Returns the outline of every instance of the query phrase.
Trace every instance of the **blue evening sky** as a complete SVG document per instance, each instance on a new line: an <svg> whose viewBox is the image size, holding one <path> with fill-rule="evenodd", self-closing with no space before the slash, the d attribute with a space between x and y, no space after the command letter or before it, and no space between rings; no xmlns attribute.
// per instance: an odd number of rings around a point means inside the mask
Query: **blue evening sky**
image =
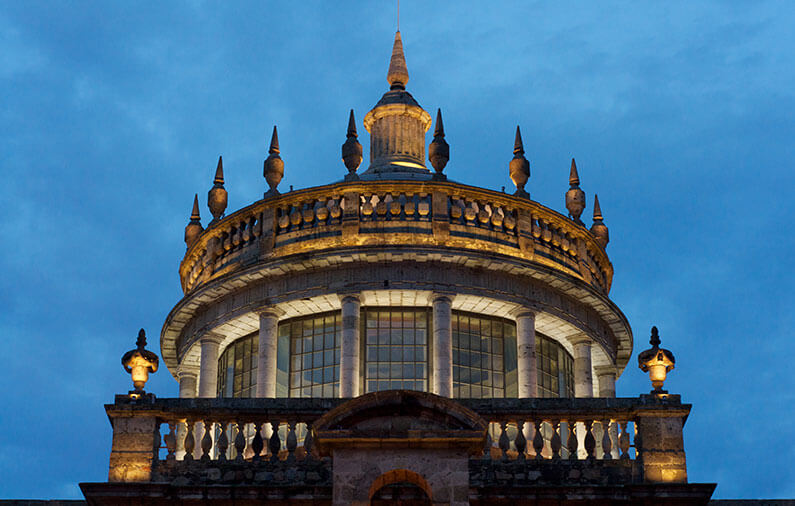
<svg viewBox="0 0 795 506"><path fill-rule="evenodd" d="M793 260L795 256L793 150L795 131L795 2L427 2L403 0L401 26L411 80L407 88L430 113L442 107L452 158L445 172L455 180L492 189L513 188L508 176L515 126L520 123L532 172L528 188L535 200L562 212L571 156L576 157L589 206L598 192L612 240L607 249L616 271L611 296L627 315L635 334L635 354L617 385L619 396L635 396L650 389L648 378L636 368L636 354L647 347L650 325L659 326L664 346L676 353L677 367L666 386L694 405L684 433L690 480L718 483L718 498L795 498L795 421ZM354 107L365 152L370 143L360 121L387 89L385 77L395 27L394 2L40 2L7 0L0 3L0 167L3 193L0 217L0 334L4 349L0 421L0 498L76 498L78 482L106 480L111 431L102 406L131 386L119 362L143 326L156 352L163 318L181 297L177 268L185 249L183 234L194 192L205 202L219 153L224 156L230 211L258 200L266 187L261 170L273 124L278 124L285 169L281 190L329 183L345 175L340 155L349 109ZM155 374L147 389L162 397L177 396L177 384L165 370Z"/></svg>

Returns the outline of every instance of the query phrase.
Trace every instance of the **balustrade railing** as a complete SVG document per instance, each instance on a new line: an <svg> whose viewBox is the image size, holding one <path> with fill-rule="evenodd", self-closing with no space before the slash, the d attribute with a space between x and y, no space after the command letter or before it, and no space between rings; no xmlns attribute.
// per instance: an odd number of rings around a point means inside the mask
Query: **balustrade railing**
<svg viewBox="0 0 795 506"><path fill-rule="evenodd" d="M138 403L119 395L116 404L105 406L115 431L111 458L110 481L137 481L143 465L147 470L142 481L171 479L188 470L203 466L268 469L303 469L297 476L316 476L315 481L329 479L330 460L318 457L315 447L313 425L323 414L347 400L343 399L161 399ZM602 399L458 399L459 403L477 413L489 425L484 436L482 453L472 456L469 462L503 466L534 462L534 466L610 465L612 469L624 469L624 479L638 479L640 466L651 476L686 476L680 430L691 407L680 403L677 395L661 400L649 395L638 398Z"/></svg>
<svg viewBox="0 0 795 506"><path fill-rule="evenodd" d="M274 258L303 251L337 247L343 245L374 244L392 244L396 233L402 234L400 244L435 245L480 249L487 247L500 254L529 258L581 278L604 292L609 291L613 269L604 251L586 229L561 215L535 202L505 194L451 183L404 182L350 182L297 191L262 200L211 224L188 249L180 269L183 289L187 292L209 280L261 259Z"/></svg>

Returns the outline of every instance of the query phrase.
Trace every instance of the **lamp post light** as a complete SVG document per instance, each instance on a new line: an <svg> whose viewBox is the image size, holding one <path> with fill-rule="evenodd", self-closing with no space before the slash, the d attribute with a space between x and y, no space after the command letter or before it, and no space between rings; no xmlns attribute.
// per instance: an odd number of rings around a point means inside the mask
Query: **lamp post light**
<svg viewBox="0 0 795 506"><path fill-rule="evenodd" d="M651 330L651 338L650 340L651 348L642 352L638 355L639 368L644 372L648 372L652 385L654 388L651 393L658 396L665 396L668 392L662 389L667 373L674 369L675 365L675 358L671 351L658 347L661 343L657 327L655 325Z"/></svg>
<svg viewBox="0 0 795 506"><path fill-rule="evenodd" d="M130 398L137 399L145 394L143 388L148 380L149 374L157 371L159 363L158 356L152 352L145 349L146 343L146 338L144 329L140 329L136 343L137 348L129 351L123 355L121 362L126 372L131 374L132 379L135 390L129 392Z"/></svg>

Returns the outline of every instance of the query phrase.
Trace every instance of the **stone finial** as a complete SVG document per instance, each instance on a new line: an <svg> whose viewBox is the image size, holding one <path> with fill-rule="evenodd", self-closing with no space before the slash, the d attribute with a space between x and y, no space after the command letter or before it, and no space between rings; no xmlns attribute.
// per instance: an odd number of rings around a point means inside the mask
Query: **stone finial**
<svg viewBox="0 0 795 506"><path fill-rule="evenodd" d="M577 223L584 226L584 225L580 219L580 217L586 205L586 197L584 191L580 190L579 183L580 183L576 164L574 158L572 158L569 180L570 188L565 195L565 204L571 218Z"/></svg>
<svg viewBox="0 0 795 506"><path fill-rule="evenodd" d="M446 179L442 172L449 160L449 146L445 139L445 136L441 110L437 108L436 122L433 141L429 144L429 160L436 171L434 179Z"/></svg>
<svg viewBox="0 0 795 506"><path fill-rule="evenodd" d="M201 224L200 219L198 199L198 194L195 194L192 211L189 223L185 227L184 239L188 249L192 246L204 230Z"/></svg>
<svg viewBox="0 0 795 506"><path fill-rule="evenodd" d="M213 222L221 218L223 215L228 203L228 194L224 187L224 181L222 157L220 155L219 158L215 174L213 187L208 191L208 206L213 217Z"/></svg>
<svg viewBox="0 0 795 506"><path fill-rule="evenodd" d="M529 193L524 188L530 176L530 169L528 160L525 158L523 144L521 136L520 128L517 124L514 148L513 152L514 156L509 165L509 174L517 189L514 195L529 198Z"/></svg>
<svg viewBox="0 0 795 506"><path fill-rule="evenodd" d="M270 188L264 195L268 197L280 194L277 187L284 175L284 163L279 155L280 153L277 129L278 127L274 126L269 150L269 154L264 163L264 176Z"/></svg>
<svg viewBox="0 0 795 506"><path fill-rule="evenodd" d="M675 357L669 350L660 348L661 341L659 335L657 327L653 326L651 330L651 336L650 340L651 348L638 354L638 358L639 368L644 372L648 372L653 386L652 394L666 394L667 392L662 389L667 373L674 369L675 365Z"/></svg>
<svg viewBox="0 0 795 506"><path fill-rule="evenodd" d="M609 242L609 232L607 227L603 222L603 218L599 202L598 195L595 194L594 200L593 223L590 229L591 234L594 236L598 244L603 248L605 248Z"/></svg>
<svg viewBox="0 0 795 506"><path fill-rule="evenodd" d="M387 79L391 89L397 89L404 90L409 80L409 76L405 59L400 31L396 31L390 63L389 67Z"/></svg>
<svg viewBox="0 0 795 506"><path fill-rule="evenodd" d="M341 147L342 159L349 172L345 177L345 181L352 180L357 180L360 178L356 175L356 171L363 160L363 149L358 139L353 108L350 111L347 133L347 138L345 142Z"/></svg>
<svg viewBox="0 0 795 506"><path fill-rule="evenodd" d="M144 329L140 329L136 343L137 348L129 351L123 355L121 362L126 372L131 374L133 383L135 390L130 392L130 397L137 398L145 393L143 389L148 379L149 373L153 373L157 371L159 363L157 355L152 352L145 349L146 344L146 338Z"/></svg>

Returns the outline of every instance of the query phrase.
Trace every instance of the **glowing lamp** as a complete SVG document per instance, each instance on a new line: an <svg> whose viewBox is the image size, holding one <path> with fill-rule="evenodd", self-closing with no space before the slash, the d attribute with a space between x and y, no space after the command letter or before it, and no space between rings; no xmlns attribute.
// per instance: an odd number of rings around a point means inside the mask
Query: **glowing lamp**
<svg viewBox="0 0 795 506"><path fill-rule="evenodd" d="M131 398L137 398L145 393L143 389L148 380L149 374L157 371L159 363L157 355L152 352L145 349L146 343L146 339L144 329L140 329L136 343L137 348L124 354L121 361L126 372L131 374L132 379L135 390L130 392Z"/></svg>
<svg viewBox="0 0 795 506"><path fill-rule="evenodd" d="M668 372L674 369L675 365L675 357L670 351L659 347L661 341L659 337L657 326L651 328L651 336L650 343L653 347L644 351L639 354L638 359L640 369L644 372L648 372L653 387L652 394L668 394L662 388Z"/></svg>

